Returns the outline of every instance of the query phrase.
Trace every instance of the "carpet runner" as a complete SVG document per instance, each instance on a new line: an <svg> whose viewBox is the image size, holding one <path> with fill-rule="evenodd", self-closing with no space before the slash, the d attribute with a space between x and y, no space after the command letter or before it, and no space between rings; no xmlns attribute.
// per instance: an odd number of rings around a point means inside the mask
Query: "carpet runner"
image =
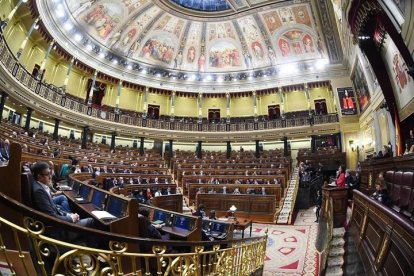
<svg viewBox="0 0 414 276"><path fill-rule="evenodd" d="M315 243L317 232L317 223L314 222L315 218L315 214L312 209L300 211L297 216L294 225L285 225L263 224L254 223L253 226L252 236L259 236L265 234L266 229L268 229L268 239L264 270L263 276L284 275L298 275L315 276L319 274L319 256L315 247ZM240 233L235 232L235 237L239 237Z"/></svg>

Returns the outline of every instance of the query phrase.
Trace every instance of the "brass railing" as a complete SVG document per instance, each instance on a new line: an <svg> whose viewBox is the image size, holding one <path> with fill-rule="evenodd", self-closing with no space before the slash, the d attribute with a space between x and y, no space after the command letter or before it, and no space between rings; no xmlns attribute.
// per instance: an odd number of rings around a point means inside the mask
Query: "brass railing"
<svg viewBox="0 0 414 276"><path fill-rule="evenodd" d="M290 127L299 127L322 124L337 123L339 119L337 114L318 115L314 115L311 122L308 116L303 117L280 119L268 121L246 122L216 123L204 123L200 124L197 122L182 122L178 120L172 122L169 117L165 120L147 118L143 118L142 114L136 113L117 115L113 109L107 110L89 106L85 103L74 99L63 93L62 89L38 80L31 75L23 65L19 63L10 49L2 33L0 33L0 60L4 67L14 76L15 80L22 84L28 89L43 98L47 100L70 110L108 121L141 127L182 131L192 131L196 132L200 131L207 132L248 131L283 128Z"/></svg>
<svg viewBox="0 0 414 276"><path fill-rule="evenodd" d="M11 271L15 275L33 275L33 270L39 275L171 275L249 275L262 271L265 257L267 235L261 237L215 242L186 242L153 240L124 236L76 226L48 217L17 202L0 193L0 202L3 210L10 208L18 213L15 222L0 216L0 259ZM66 231L77 231L84 239L100 241L99 246L94 247L69 243L52 238L48 233L64 232L66 226ZM22 226L18 225L19 215L23 217ZM148 250L142 250L143 246ZM141 251L137 248L141 246Z"/></svg>

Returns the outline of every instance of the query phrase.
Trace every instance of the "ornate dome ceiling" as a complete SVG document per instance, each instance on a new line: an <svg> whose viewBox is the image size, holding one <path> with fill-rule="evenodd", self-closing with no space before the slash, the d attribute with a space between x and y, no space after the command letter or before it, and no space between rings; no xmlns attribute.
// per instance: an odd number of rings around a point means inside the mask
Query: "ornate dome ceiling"
<svg viewBox="0 0 414 276"><path fill-rule="evenodd" d="M251 89L251 83L256 87L269 87L269 80L261 79L267 77L274 81L302 73L313 74L327 65L341 62L341 53L333 34L330 17L321 10L321 23L310 0L296 1L231 0L87 0L37 0L37 7L48 31L63 48L78 59L102 72L121 79L145 85L190 91L211 90L214 82L214 90L225 83L237 81L247 84L226 85L227 90ZM323 27L330 28L330 34L322 31ZM318 1L327 4L324 0Z"/></svg>

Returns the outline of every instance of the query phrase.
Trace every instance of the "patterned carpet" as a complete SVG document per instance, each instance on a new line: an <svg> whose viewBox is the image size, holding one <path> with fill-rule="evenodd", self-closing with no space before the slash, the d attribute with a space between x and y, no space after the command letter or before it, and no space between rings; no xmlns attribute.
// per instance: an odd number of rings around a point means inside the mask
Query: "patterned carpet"
<svg viewBox="0 0 414 276"><path fill-rule="evenodd" d="M315 247L315 243L317 232L317 223L315 223L315 215L312 209L299 212L296 218L295 224L290 226L281 225L259 224L253 224L253 236L264 234L267 227L268 231L268 240L265 264L264 276L277 275L303 275L310 276L319 275L317 270L319 258Z"/></svg>

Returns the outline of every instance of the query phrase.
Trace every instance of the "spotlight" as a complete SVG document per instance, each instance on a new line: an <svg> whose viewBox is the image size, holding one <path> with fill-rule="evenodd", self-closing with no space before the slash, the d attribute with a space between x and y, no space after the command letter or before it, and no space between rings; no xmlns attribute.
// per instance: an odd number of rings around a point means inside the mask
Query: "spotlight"
<svg viewBox="0 0 414 276"><path fill-rule="evenodd" d="M358 39L361 40L366 40L370 39L370 36L366 36L362 35L363 36L358 36Z"/></svg>
<svg viewBox="0 0 414 276"><path fill-rule="evenodd" d="M76 35L75 33L74 39L78 42L80 42L82 39L82 35L78 33Z"/></svg>
<svg viewBox="0 0 414 276"><path fill-rule="evenodd" d="M286 64L281 67L280 73L283 74L290 74L294 73L293 74L298 72L298 68L296 64L290 63L291 64Z"/></svg>
<svg viewBox="0 0 414 276"><path fill-rule="evenodd" d="M315 65L316 69L320 70L324 69L329 62L328 60L324 59L320 60L318 60Z"/></svg>

